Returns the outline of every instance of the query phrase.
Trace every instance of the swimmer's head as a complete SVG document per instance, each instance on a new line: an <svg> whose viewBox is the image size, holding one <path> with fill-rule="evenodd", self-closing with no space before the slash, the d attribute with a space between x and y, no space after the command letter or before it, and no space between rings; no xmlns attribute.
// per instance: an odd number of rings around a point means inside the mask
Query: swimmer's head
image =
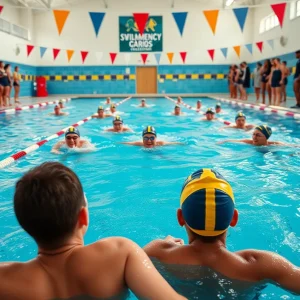
<svg viewBox="0 0 300 300"><path fill-rule="evenodd" d="M189 176L186 180L181 191L180 202L180 208L177 213L178 221L181 226L185 226L188 232L201 237L217 237L225 233L230 226L235 226L238 219L238 213L235 207L234 195L230 185L221 174L212 169L201 169Z"/></svg>
<svg viewBox="0 0 300 300"><path fill-rule="evenodd" d="M104 114L104 108L101 106L99 106L97 111L98 115L99 116L103 116Z"/></svg>
<svg viewBox="0 0 300 300"><path fill-rule="evenodd" d="M117 130L117 132L122 130L123 128L123 121L121 117L120 116L116 116L113 120L113 127L116 132Z"/></svg>
<svg viewBox="0 0 300 300"><path fill-rule="evenodd" d="M220 113L221 111L221 104L219 103L217 103L215 107L216 113Z"/></svg>
<svg viewBox="0 0 300 300"><path fill-rule="evenodd" d="M300 50L298 50L295 52L296 58L300 59Z"/></svg>
<svg viewBox="0 0 300 300"><path fill-rule="evenodd" d="M180 115L181 113L181 109L177 104L174 109L174 114L176 115Z"/></svg>
<svg viewBox="0 0 300 300"><path fill-rule="evenodd" d="M55 105L54 110L55 115L59 115L60 113L60 106L59 105Z"/></svg>
<svg viewBox="0 0 300 300"><path fill-rule="evenodd" d="M110 107L110 109L111 113L115 113L116 111L116 105L112 104Z"/></svg>
<svg viewBox="0 0 300 300"><path fill-rule="evenodd" d="M208 108L205 115L206 115L206 119L209 120L209 121L214 119L214 115L215 113L212 108Z"/></svg>
<svg viewBox="0 0 300 300"><path fill-rule="evenodd" d="M34 168L29 171L17 182L14 197L14 210L18 221L21 226L37 243L41 248L52 250L59 248L75 236L83 236L87 230L88 222L88 211L82 186L79 179L73 171L64 165L57 162L47 162Z"/></svg>
<svg viewBox="0 0 300 300"><path fill-rule="evenodd" d="M66 144L69 148L73 148L78 146L80 141L80 134L79 130L75 127L69 127L65 134L65 140Z"/></svg>
<svg viewBox="0 0 300 300"><path fill-rule="evenodd" d="M269 126L265 125L259 125L261 126L257 126L254 131L252 136L253 144L258 146L267 145L267 141L272 134L272 130Z"/></svg>
<svg viewBox="0 0 300 300"><path fill-rule="evenodd" d="M197 109L200 109L202 105L202 104L201 100L198 100L197 103Z"/></svg>
<svg viewBox="0 0 300 300"><path fill-rule="evenodd" d="M141 99L141 106L144 107L146 106L146 100L145 99Z"/></svg>
<svg viewBox="0 0 300 300"><path fill-rule="evenodd" d="M60 108L63 108L63 101L61 99L58 104Z"/></svg>
<svg viewBox="0 0 300 300"><path fill-rule="evenodd" d="M106 102L108 105L111 101L111 98L109 97L107 97Z"/></svg>
<svg viewBox="0 0 300 300"><path fill-rule="evenodd" d="M178 96L177 101L179 103L181 103L182 99L180 96Z"/></svg>
<svg viewBox="0 0 300 300"><path fill-rule="evenodd" d="M156 131L154 127L152 126L147 126L143 131L142 135L143 137L143 144L145 148L152 148L156 146Z"/></svg>
<svg viewBox="0 0 300 300"><path fill-rule="evenodd" d="M246 124L246 115L242 112L238 112L238 113L235 118L235 120L237 128L244 129Z"/></svg>

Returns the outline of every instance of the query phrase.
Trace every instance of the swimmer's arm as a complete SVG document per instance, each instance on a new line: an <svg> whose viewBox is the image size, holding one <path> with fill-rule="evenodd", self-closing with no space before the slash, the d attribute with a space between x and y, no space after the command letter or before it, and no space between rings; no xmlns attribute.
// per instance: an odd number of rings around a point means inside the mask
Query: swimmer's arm
<svg viewBox="0 0 300 300"><path fill-rule="evenodd" d="M232 143L240 143L253 144L253 141L252 140L248 140L244 139L245 140L227 140L219 142L217 144Z"/></svg>
<svg viewBox="0 0 300 300"><path fill-rule="evenodd" d="M143 142L123 142L120 144L124 144L138 146L143 146Z"/></svg>
<svg viewBox="0 0 300 300"><path fill-rule="evenodd" d="M98 116L96 115L92 115L92 118L98 118Z"/></svg>
<svg viewBox="0 0 300 300"><path fill-rule="evenodd" d="M281 143L283 142L278 142L272 141L274 142L268 142L268 145L279 145L289 147L294 147L299 148L300 146L300 145L291 144Z"/></svg>
<svg viewBox="0 0 300 300"><path fill-rule="evenodd" d="M134 132L131 128L127 127L123 129L125 130L123 131L128 132Z"/></svg>
<svg viewBox="0 0 300 300"><path fill-rule="evenodd" d="M63 141L58 142L56 145L55 144L51 151L51 153L58 154L63 154L61 153L63 152L59 151L63 144L64 146L65 142Z"/></svg>
<svg viewBox="0 0 300 300"><path fill-rule="evenodd" d="M113 132L115 130L112 128L108 128L110 129L106 129L105 131L109 132Z"/></svg>

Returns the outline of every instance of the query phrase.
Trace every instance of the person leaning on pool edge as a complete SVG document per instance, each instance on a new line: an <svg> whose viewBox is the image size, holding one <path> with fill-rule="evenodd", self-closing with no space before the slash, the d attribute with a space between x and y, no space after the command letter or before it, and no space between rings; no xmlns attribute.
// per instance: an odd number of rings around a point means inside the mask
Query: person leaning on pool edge
<svg viewBox="0 0 300 300"><path fill-rule="evenodd" d="M143 299L185 299L177 294L167 283L154 267L150 260L141 248L130 240L119 237L106 238L84 247L84 236L87 230L89 223L88 205L79 179L72 170L57 162L47 162L29 171L17 182L14 197L14 210L18 221L21 226L35 241L38 247L38 255L34 259L24 263L16 262L0 263L0 299L20 299L24 300L65 299L77 296L90 296L103 299L124 295L123 300L128 296L128 288L132 290L137 296Z"/></svg>
<svg viewBox="0 0 300 300"><path fill-rule="evenodd" d="M183 241L169 236L163 240L154 240L143 248L149 256L157 259L165 264L176 265L205 266L223 275L232 280L238 280L253 283L265 280L271 280L278 284L282 287L295 293L300 294L300 268L294 265L284 258L276 253L257 250L244 250L236 252L229 251L226 247L227 234L229 227L235 227L238 221L238 212L235 206L235 201L233 191L230 185L222 175L212 169L200 169L189 176L184 183L181 191L180 200L180 207L177 211L177 219L180 226L185 228L189 241L189 245L183 245Z"/></svg>

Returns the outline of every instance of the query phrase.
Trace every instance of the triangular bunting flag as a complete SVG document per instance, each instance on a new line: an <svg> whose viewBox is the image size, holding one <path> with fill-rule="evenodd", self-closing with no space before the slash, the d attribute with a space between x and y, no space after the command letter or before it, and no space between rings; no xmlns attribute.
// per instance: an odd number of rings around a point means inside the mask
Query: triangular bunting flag
<svg viewBox="0 0 300 300"><path fill-rule="evenodd" d="M128 65L131 59L131 54L129 53L124 53L124 57L126 64L127 65Z"/></svg>
<svg viewBox="0 0 300 300"><path fill-rule="evenodd" d="M243 32L245 23L247 16L248 12L248 8L247 7L245 8L234 8L233 11L236 17L242 32Z"/></svg>
<svg viewBox="0 0 300 300"><path fill-rule="evenodd" d="M207 11L203 11L203 12L210 27L213 33L214 34L215 34L217 22L218 18L219 10L211 10Z"/></svg>
<svg viewBox="0 0 300 300"><path fill-rule="evenodd" d="M161 54L162 53L156 53L154 54L157 64L159 65L160 64Z"/></svg>
<svg viewBox="0 0 300 300"><path fill-rule="evenodd" d="M0 15L4 7L2 6L0 6Z"/></svg>
<svg viewBox="0 0 300 300"><path fill-rule="evenodd" d="M103 52L97 52L95 53L97 62L100 63L103 57Z"/></svg>
<svg viewBox="0 0 300 300"><path fill-rule="evenodd" d="M143 34L149 17L149 13L133 13L133 16L136 23L139 31L141 35Z"/></svg>
<svg viewBox="0 0 300 300"><path fill-rule="evenodd" d="M40 56L42 59L47 49L46 47L40 47Z"/></svg>
<svg viewBox="0 0 300 300"><path fill-rule="evenodd" d="M145 65L148 55L149 54L141 54L142 60Z"/></svg>
<svg viewBox="0 0 300 300"><path fill-rule="evenodd" d="M252 55L253 53L253 45L251 44L246 44L245 46Z"/></svg>
<svg viewBox="0 0 300 300"><path fill-rule="evenodd" d="M27 57L29 57L31 53L34 48L35 47L31 45L27 45Z"/></svg>
<svg viewBox="0 0 300 300"><path fill-rule="evenodd" d="M188 13L186 12L174 12L176 13L172 13L178 28L181 35L182 37L184 29L187 16Z"/></svg>
<svg viewBox="0 0 300 300"><path fill-rule="evenodd" d="M87 56L89 52L87 51L81 51L82 62L84 63Z"/></svg>
<svg viewBox="0 0 300 300"><path fill-rule="evenodd" d="M263 42L257 42L256 44L261 53L262 53L263 46Z"/></svg>
<svg viewBox="0 0 300 300"><path fill-rule="evenodd" d="M279 21L280 26L281 26L282 28L284 19L286 6L287 3L279 3L277 4L272 4L271 7L273 10Z"/></svg>
<svg viewBox="0 0 300 300"><path fill-rule="evenodd" d="M214 59L215 49L211 49L207 50L213 62Z"/></svg>
<svg viewBox="0 0 300 300"><path fill-rule="evenodd" d="M71 60L74 53L74 50L66 50L68 61L69 63L70 61Z"/></svg>
<svg viewBox="0 0 300 300"><path fill-rule="evenodd" d="M53 55L54 61L56 59L60 51L60 49L53 49Z"/></svg>
<svg viewBox="0 0 300 300"><path fill-rule="evenodd" d="M238 57L240 57L240 52L241 46L234 46L233 48L235 51Z"/></svg>
<svg viewBox="0 0 300 300"><path fill-rule="evenodd" d="M167 53L167 55L170 63L171 65L173 60L174 54L173 52L172 52L171 52Z"/></svg>
<svg viewBox="0 0 300 300"><path fill-rule="evenodd" d="M71 11L59 10L53 10L53 12L55 19L59 35L60 35L62 31L65 24L67 18L70 12Z"/></svg>
<svg viewBox="0 0 300 300"><path fill-rule="evenodd" d="M185 63L187 54L187 52L180 52L180 55L182 59L183 63Z"/></svg>
<svg viewBox="0 0 300 300"><path fill-rule="evenodd" d="M228 48L222 48L220 49L225 58L227 58Z"/></svg>
<svg viewBox="0 0 300 300"><path fill-rule="evenodd" d="M97 38L98 36L98 34L103 20L105 15L105 13L97 12L89 12L90 16L91 19L93 24L96 35Z"/></svg>
<svg viewBox="0 0 300 300"><path fill-rule="evenodd" d="M110 56L112 64L114 64L115 58L116 60L117 53L110 53Z"/></svg>
<svg viewBox="0 0 300 300"><path fill-rule="evenodd" d="M269 40L267 41L269 45L273 50L274 48L274 40Z"/></svg>

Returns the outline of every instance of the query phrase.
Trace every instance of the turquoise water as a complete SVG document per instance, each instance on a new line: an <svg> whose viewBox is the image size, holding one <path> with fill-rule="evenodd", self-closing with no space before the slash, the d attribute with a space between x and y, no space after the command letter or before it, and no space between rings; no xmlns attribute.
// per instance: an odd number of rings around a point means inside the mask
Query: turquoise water
<svg viewBox="0 0 300 300"><path fill-rule="evenodd" d="M217 145L217 141L236 138L251 138L251 133L232 130L219 130L223 125L219 122L200 122L201 116L183 107L186 116L176 117L169 114L174 108L174 103L164 99L150 99L146 101L156 106L146 109L137 108L138 99L131 99L118 107L125 124L133 129L134 133L115 134L102 131L111 126L111 119L92 120L79 127L82 138L88 138L97 148L96 152L86 154L74 153L56 155L49 153L52 147L61 137L46 144L36 151L0 172L0 256L0 261L25 261L36 256L36 245L19 227L13 213L12 202L15 181L28 169L46 161L59 161L70 167L79 175L89 202L90 214L90 226L84 242L91 243L100 238L116 235L128 237L143 246L152 240L170 235L182 238L187 242L185 232L177 225L176 216L182 183L189 174L201 168L213 168L219 171L231 184L235 193L236 205L241 216L238 225L229 231L228 248L233 251L249 248L254 248L274 251L284 256L298 266L300 265L300 198L300 149L281 147L253 147L248 145L232 144ZM104 99L82 99L73 101L67 104L70 115L65 117L55 117L49 115L53 107L21 112L15 115L0 115L0 160L92 114ZM250 123L268 123L273 129L272 139L300 145L300 123L295 120L244 109ZM162 147L153 151L147 151L137 147L120 144L119 142L141 140L141 130L148 125L156 126L159 139L184 142L184 145ZM257 299L297 299L291 293L269 284ZM231 122L239 109L222 103L224 113L221 117ZM214 100L202 98L204 108L216 105ZM197 99L185 99L185 102L194 106Z"/></svg>

